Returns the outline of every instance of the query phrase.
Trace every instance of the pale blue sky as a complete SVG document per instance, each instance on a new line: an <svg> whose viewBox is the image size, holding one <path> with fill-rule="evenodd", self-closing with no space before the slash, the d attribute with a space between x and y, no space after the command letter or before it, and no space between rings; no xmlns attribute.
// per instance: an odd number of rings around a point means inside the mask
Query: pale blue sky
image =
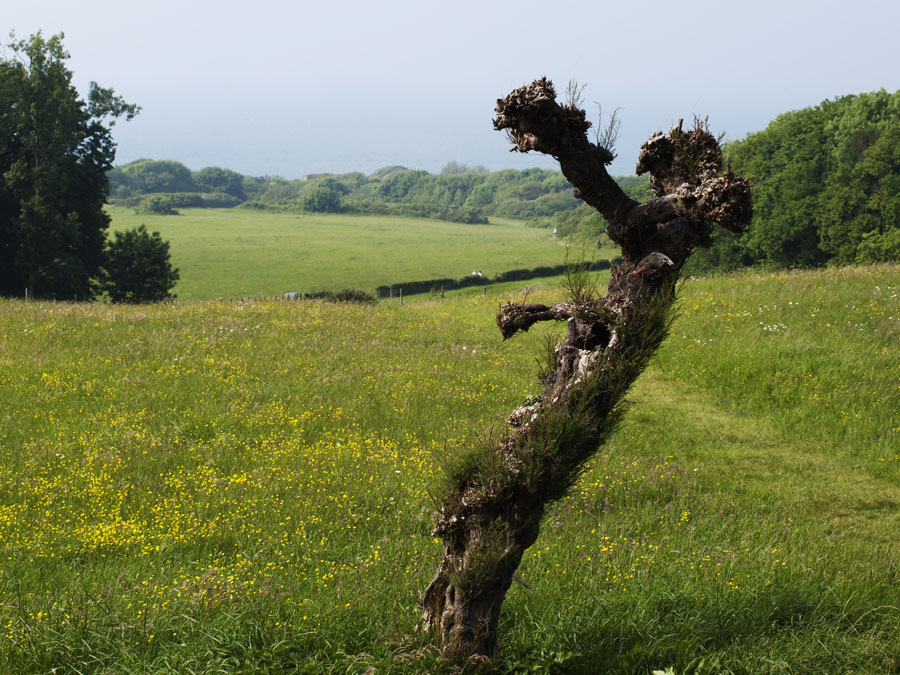
<svg viewBox="0 0 900 675"><path fill-rule="evenodd" d="M80 92L93 79L144 107L140 116L115 128L119 164L141 157L179 160L195 170L213 164L255 175L282 175L289 178L312 172L370 171L393 163L435 171L451 160L497 169L555 165L539 156L510 154L505 137L490 128L495 99L539 76L548 75L562 91L570 78L586 84L585 99L590 114L599 100L606 112L620 107L621 129L612 174L631 175L640 145L653 131L666 129L680 117L709 116L711 128L733 140L765 127L776 115L840 95L900 87L900 3L896 0L710 2L523 1L512 3L431 0L290 2L263 0L253 2L169 0L140 3L57 0L6 3L0 18L3 42L10 29L22 38L41 28L45 35L63 31Z"/></svg>

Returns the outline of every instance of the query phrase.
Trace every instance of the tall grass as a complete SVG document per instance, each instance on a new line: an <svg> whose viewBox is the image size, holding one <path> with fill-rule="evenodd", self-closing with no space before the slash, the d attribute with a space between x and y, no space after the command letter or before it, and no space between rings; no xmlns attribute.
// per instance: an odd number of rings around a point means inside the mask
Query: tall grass
<svg viewBox="0 0 900 675"><path fill-rule="evenodd" d="M538 388L533 374L544 336L539 330L501 344L492 320L499 298L474 296L371 308L312 302L205 302L129 307L2 301L0 320L0 672L438 672L444 667L416 629L416 601L436 565L438 546L430 537L429 491L446 461ZM627 420L568 497L553 505L536 546L530 550L505 606L497 670L637 673L672 667L677 672L900 672L900 461L897 457L900 389L900 268L880 267L769 275L748 274L687 282L673 335L637 386Z"/></svg>

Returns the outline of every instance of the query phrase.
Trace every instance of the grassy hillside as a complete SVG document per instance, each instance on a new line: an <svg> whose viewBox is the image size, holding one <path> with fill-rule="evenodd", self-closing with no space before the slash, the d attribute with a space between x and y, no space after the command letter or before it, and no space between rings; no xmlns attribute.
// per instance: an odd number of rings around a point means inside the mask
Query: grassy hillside
<svg viewBox="0 0 900 675"><path fill-rule="evenodd" d="M352 286L370 290L382 284L446 277L458 278L479 270L489 277L511 269L562 264L565 251L546 230L525 227L519 222L501 219L490 225L469 225L433 220L390 217L281 213L234 209L185 209L178 217L135 213L133 209L109 206L113 230L123 230L145 224L150 231L160 231L163 238L170 241L173 264L180 270L181 279L174 292L182 299L232 298L337 289Z"/></svg>
<svg viewBox="0 0 900 675"><path fill-rule="evenodd" d="M445 461L536 389L534 359L547 335L540 330L501 344L492 321L500 297L489 295L368 308L311 302L190 303L135 307L0 301L0 672L367 672L438 672L441 666L416 629L416 599L432 574L439 548L429 535L429 497ZM542 534L519 571L531 588L515 585L503 609L499 668L575 673L643 673L672 666L676 672L900 673L900 270L897 266L772 275L746 275L687 281L674 334L637 385L627 423L599 453L572 494L550 509ZM550 299L549 291L532 288L531 298Z"/></svg>

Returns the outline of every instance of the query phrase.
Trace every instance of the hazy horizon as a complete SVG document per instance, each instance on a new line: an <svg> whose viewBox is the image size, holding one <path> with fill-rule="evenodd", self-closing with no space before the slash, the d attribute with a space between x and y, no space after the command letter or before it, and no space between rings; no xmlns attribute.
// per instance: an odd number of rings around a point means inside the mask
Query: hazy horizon
<svg viewBox="0 0 900 675"><path fill-rule="evenodd" d="M606 114L618 108L621 124L612 175L632 175L640 144L653 132L667 129L679 118L708 117L711 129L732 141L762 129L779 114L847 94L900 89L900 53L895 33L900 17L900 2L779 2L763 0L748 8L707 1L673 5L651 0L638 7L565 1L549 9L543 3L527 0L510 9L482 3L396 2L379 5L349 1L320 4L263 0L251 6L230 2L160 3L124 6L110 2L65 3L60 0L34 0L5 8L5 24L21 39L40 29L47 35L63 32L80 94L92 79L144 108L135 120L115 126L119 165L141 158L178 160L194 170L217 165L249 175L279 175L292 179L308 173L371 172L384 166L399 165L437 172L450 160L495 169L557 166L549 157L509 153L505 135L492 130L494 101L514 88L546 74L562 92L571 78L586 85L584 103L593 120L598 100Z"/></svg>

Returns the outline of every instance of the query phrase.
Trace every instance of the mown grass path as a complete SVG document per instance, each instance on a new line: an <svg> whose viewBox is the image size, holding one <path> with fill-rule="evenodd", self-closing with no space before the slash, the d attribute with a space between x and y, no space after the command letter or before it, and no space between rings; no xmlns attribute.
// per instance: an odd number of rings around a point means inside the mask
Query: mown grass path
<svg viewBox="0 0 900 675"><path fill-rule="evenodd" d="M417 596L429 579L439 550L429 535L429 497L443 462L537 389L532 377L544 337L539 330L501 344L492 321L499 298L488 295L367 308L312 302L191 303L130 307L2 301L0 309L0 672L363 672L438 672L442 667L415 628ZM631 673L674 667L676 672L898 672L900 668L900 344L900 268L880 267L784 274L750 274L687 282L675 331L633 393L631 414L613 442L601 449L572 494L554 505L524 566L504 608L499 668ZM547 290L533 290L533 299L550 300Z"/></svg>

